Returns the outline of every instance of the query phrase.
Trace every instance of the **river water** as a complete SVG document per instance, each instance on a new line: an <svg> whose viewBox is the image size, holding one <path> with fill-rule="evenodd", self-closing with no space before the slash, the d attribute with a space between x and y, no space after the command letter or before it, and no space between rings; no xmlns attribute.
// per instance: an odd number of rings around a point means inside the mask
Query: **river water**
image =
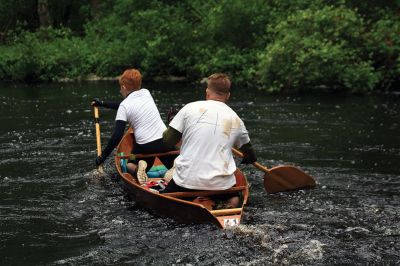
<svg viewBox="0 0 400 266"><path fill-rule="evenodd" d="M317 189L268 195L263 188L263 173L250 165L242 167L251 185L249 202L241 225L231 229L221 230L212 225L186 225L158 217L140 208L128 198L115 174L112 159L105 162L106 177L96 176L94 162L96 151L94 124L89 103L95 95L103 99L120 99L117 82L96 82L91 83L47 84L30 86L6 83L0 85L0 265L236 265L398 265L400 261L400 99L397 95L375 96L268 96L258 92L234 89L230 105L244 120L257 153L258 161L267 166L290 164L300 167L314 176L318 184ZM170 105L178 105L204 98L204 87L181 84L158 84L144 86L150 89L164 118ZM115 110L100 110L103 145L112 131Z"/></svg>

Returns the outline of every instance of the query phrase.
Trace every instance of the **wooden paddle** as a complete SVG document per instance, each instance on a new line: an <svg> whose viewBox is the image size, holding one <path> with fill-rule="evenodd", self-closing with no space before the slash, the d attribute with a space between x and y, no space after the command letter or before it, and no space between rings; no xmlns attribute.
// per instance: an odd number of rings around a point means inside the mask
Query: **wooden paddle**
<svg viewBox="0 0 400 266"><path fill-rule="evenodd" d="M101 145L100 132L99 115L99 111L97 106L93 106L94 112L95 123L96 133L97 151L97 155L100 156L102 151L101 150ZM103 166L101 165L98 166L98 171L101 173L103 173Z"/></svg>
<svg viewBox="0 0 400 266"><path fill-rule="evenodd" d="M264 184L265 190L269 193L275 193L295 190L309 188L314 188L316 185L314 178L309 175L303 171L293 166L279 166L268 169L268 168L262 165L257 162L252 164L259 169L265 172L264 179ZM233 148L232 149L233 153L238 156L243 158L244 156L241 152Z"/></svg>

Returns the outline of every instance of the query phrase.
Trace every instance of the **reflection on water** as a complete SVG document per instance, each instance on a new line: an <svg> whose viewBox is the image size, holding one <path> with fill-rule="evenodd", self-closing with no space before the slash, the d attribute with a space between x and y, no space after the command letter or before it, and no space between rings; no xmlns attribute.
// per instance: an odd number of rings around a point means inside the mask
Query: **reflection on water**
<svg viewBox="0 0 400 266"><path fill-rule="evenodd" d="M93 97L119 99L117 83L99 82L95 83L51 84L32 86L7 84L0 84L0 235L0 265L62 264L209 265L257 265L280 264L294 265L375 264L396 264L400 259L399 223L400 153L400 110L398 98L391 96L347 97L323 96L266 96L261 93L238 89L233 91L230 105L243 119L249 131L260 162L265 165L294 164L309 172L319 182L315 190L269 195L263 189L263 174L251 166L245 166L244 170L251 184L250 201L245 211L243 225L232 229L220 230L211 225L182 225L168 219L162 219L137 207L135 202L129 200L114 174L113 163L110 159L105 164L106 176L95 175L95 130L89 103ZM163 118L172 102L177 106L204 97L204 88L181 84L151 84L147 87L152 91ZM111 133L115 112L111 110L100 110L103 144Z"/></svg>

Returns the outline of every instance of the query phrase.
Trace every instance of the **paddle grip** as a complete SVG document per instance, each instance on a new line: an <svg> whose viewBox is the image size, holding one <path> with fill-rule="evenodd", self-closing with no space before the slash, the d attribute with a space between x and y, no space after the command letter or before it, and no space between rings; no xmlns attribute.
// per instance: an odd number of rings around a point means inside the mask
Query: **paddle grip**
<svg viewBox="0 0 400 266"><path fill-rule="evenodd" d="M95 119L96 137L97 151L97 155L100 156L101 154L101 143L100 132L99 115L99 111L97 106L94 106L94 115Z"/></svg>
<svg viewBox="0 0 400 266"><path fill-rule="evenodd" d="M95 123L96 135L97 153L98 156L102 155L101 154L101 143L100 132L99 115L99 110L97 106L93 106L94 112ZM100 166L99 164L98 169L101 172L103 172L103 168L101 164Z"/></svg>

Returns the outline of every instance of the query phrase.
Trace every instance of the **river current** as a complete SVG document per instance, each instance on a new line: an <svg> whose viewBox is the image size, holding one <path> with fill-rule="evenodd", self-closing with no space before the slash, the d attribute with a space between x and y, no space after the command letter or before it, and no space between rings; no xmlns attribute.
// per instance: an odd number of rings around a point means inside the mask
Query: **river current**
<svg viewBox="0 0 400 266"><path fill-rule="evenodd" d="M240 226L221 230L212 225L187 225L159 217L140 208L128 198L115 174L112 158L105 161L105 176L97 175L95 169L96 146L94 124L90 102L93 97L112 100L120 100L118 82L92 82L31 85L0 83L0 265L399 265L400 258L400 97L395 95L366 96L320 95L309 96L267 95L260 92L234 88L229 105L243 118L256 151L259 162L269 167L279 165L295 165L306 171L317 180L316 189L274 194L266 193L263 186L263 173L250 165L241 166L250 183L250 197ZM164 119L168 108L204 98L204 88L200 85L153 83L143 85L150 90ZM115 111L100 109L103 146L113 130Z"/></svg>

